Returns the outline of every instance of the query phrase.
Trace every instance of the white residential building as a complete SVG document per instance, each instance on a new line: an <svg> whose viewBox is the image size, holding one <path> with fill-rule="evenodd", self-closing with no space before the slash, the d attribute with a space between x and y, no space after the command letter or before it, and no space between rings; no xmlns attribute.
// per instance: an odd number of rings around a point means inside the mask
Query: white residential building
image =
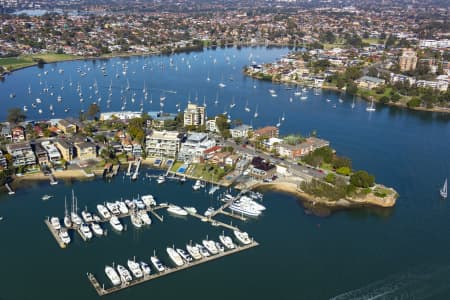
<svg viewBox="0 0 450 300"><path fill-rule="evenodd" d="M56 162L61 160L61 154L55 145L53 144L49 141L46 141L41 143L42 147L44 148L48 155L50 163L51 162Z"/></svg>
<svg viewBox="0 0 450 300"><path fill-rule="evenodd" d="M215 139L209 139L208 135L204 133L191 133L181 147L180 154L179 152L178 158L185 161L189 160L194 161L198 161L204 155L204 151L213 147L216 145Z"/></svg>
<svg viewBox="0 0 450 300"><path fill-rule="evenodd" d="M252 126L247 125L243 124L244 125L240 125L231 129L230 130L231 136L234 138L247 138L249 134L252 130L253 129Z"/></svg>
<svg viewBox="0 0 450 300"><path fill-rule="evenodd" d="M146 138L146 149L148 157L165 157L176 158L180 148L181 134L176 131L152 131Z"/></svg>
<svg viewBox="0 0 450 300"><path fill-rule="evenodd" d="M184 126L198 126L205 125L205 107L203 106L199 106L196 104L189 103L187 107L184 112Z"/></svg>

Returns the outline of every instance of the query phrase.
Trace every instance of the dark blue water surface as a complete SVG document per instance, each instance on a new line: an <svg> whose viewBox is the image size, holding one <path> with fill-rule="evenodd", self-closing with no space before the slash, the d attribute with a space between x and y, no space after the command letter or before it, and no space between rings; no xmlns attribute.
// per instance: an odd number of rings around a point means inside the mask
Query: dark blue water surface
<svg viewBox="0 0 450 300"><path fill-rule="evenodd" d="M139 57L67 62L29 68L15 72L0 83L1 119L6 118L7 108L28 106L27 119L75 117L93 101L98 101L103 112L121 110L121 95L127 99L126 110L139 110L142 99L144 111L160 109L159 98L165 96L163 111L177 112L177 103L182 110L188 101L207 104L208 116L228 111L233 119L240 119L256 127L278 123L284 114L285 119L280 128L281 134L300 133L306 135L314 129L341 154L352 158L355 169L365 169L376 175L378 182L394 187L401 195L393 210L364 209L338 212L325 218L305 214L301 203L291 196L273 192L265 193L266 212L257 220L245 223L233 221L261 242L259 247L147 283L108 297L112 299L139 299L157 297L164 299L195 298L234 299L331 299L443 299L450 298L450 203L440 200L438 191L445 178L450 175L450 129L447 115L379 106L375 112L367 113L365 101L356 100L355 109L351 108L352 99L344 95L342 104L334 92L323 91L317 96L311 89L305 102L294 96L295 88L250 79L242 74L242 67L254 61L258 63L274 60L287 53L288 49L243 48L230 48L170 56ZM2 270L0 274L0 299L94 299L98 297L84 274L89 271L97 274L100 281L107 282L102 270L105 264L122 263L134 256L148 261L154 249L166 261L165 247L173 244L182 246L190 240L199 241L207 235L216 238L221 230L196 220L171 217L164 212L165 220L162 224L156 218L150 229L134 230L130 224L127 232L119 235L111 231L107 237L84 243L74 234L74 243L64 250L59 249L43 222L44 216L55 215L63 216L65 195L70 197L72 187L79 199L79 207L94 210L96 204L104 201L152 193L161 201L195 206L202 212L209 206L219 204L205 193L192 191L190 182L182 186L172 181L161 186L142 178L133 184L119 176L111 183L96 181L65 183L50 188L47 182L19 189L14 197L3 195L0 199L0 214L6 218L0 224ZM39 198L46 193L56 196L45 203ZM40 97L42 103L33 109L30 104ZM110 109L107 105L110 84L112 91ZM149 93L146 101L143 95L144 81ZM82 92L83 104L76 90L79 84ZM274 89L278 97L272 97L268 89ZM257 106L259 118L251 118ZM54 117L48 109L51 103L54 108ZM62 103L57 102L57 95L62 95ZM243 110L247 102L251 112ZM236 106L233 110L229 106L233 100ZM227 84L223 89L218 86L220 82ZM126 76L122 73L126 63ZM99 92L95 94L95 81Z"/></svg>

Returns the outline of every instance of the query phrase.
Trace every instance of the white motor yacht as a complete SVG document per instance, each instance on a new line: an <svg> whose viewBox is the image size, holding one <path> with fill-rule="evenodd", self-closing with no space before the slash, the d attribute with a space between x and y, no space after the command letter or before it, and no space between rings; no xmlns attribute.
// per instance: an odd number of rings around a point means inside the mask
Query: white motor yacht
<svg viewBox="0 0 450 300"><path fill-rule="evenodd" d="M140 267L139 263L136 262L132 260L128 260L127 263L128 267L135 278L142 278L144 274L143 273Z"/></svg>
<svg viewBox="0 0 450 300"><path fill-rule="evenodd" d="M153 196L154 195L149 194L147 195L145 195L141 196L141 199L143 202L147 207L152 207L150 206L156 205L156 202Z"/></svg>
<svg viewBox="0 0 450 300"><path fill-rule="evenodd" d="M186 249L189 254L196 260L198 260L202 258L202 254L201 256L199 249L196 246L186 245Z"/></svg>
<svg viewBox="0 0 450 300"><path fill-rule="evenodd" d="M80 225L82 224L82 220L78 214L74 212L71 212L70 216L71 218L72 223L77 224L75 225Z"/></svg>
<svg viewBox="0 0 450 300"><path fill-rule="evenodd" d="M107 202L106 201L106 206L110 212L114 215L120 215L120 211L117 205L115 204L117 203Z"/></svg>
<svg viewBox="0 0 450 300"><path fill-rule="evenodd" d="M81 213L83 220L87 223L89 223L93 221L93 217L92 217L91 213L85 210L86 211L82 211Z"/></svg>
<svg viewBox="0 0 450 300"><path fill-rule="evenodd" d="M42 196L41 199L45 201L48 200L54 196L46 194Z"/></svg>
<svg viewBox="0 0 450 300"><path fill-rule="evenodd" d="M123 231L123 226L120 221L116 216L112 216L110 220L109 221L109 222L113 228L114 229L118 231Z"/></svg>
<svg viewBox="0 0 450 300"><path fill-rule="evenodd" d="M67 245L67 243L68 245L71 241L70 237L66 228L61 228L60 233L59 231L59 236L63 242L63 243Z"/></svg>
<svg viewBox="0 0 450 300"><path fill-rule="evenodd" d="M178 206L174 205L169 205L169 207L167 209L168 212L178 215L182 216L186 216L188 214L185 210Z"/></svg>
<svg viewBox="0 0 450 300"><path fill-rule="evenodd" d="M176 251L184 260L185 261L188 263L192 261L193 261L193 259L190 254L185 251L185 250L178 248L177 247Z"/></svg>
<svg viewBox="0 0 450 300"><path fill-rule="evenodd" d="M219 242L215 242L215 245L219 252L224 252L225 250L224 246L220 243Z"/></svg>
<svg viewBox="0 0 450 300"><path fill-rule="evenodd" d="M119 210L121 214L128 214L129 212L127 205L124 202L120 201L116 201L115 203Z"/></svg>
<svg viewBox="0 0 450 300"><path fill-rule="evenodd" d="M130 215L131 223L137 228L141 228L143 226L143 222L142 220L137 213L133 213Z"/></svg>
<svg viewBox="0 0 450 300"><path fill-rule="evenodd" d="M165 182L165 177L163 175L159 175L161 176L158 176L157 181L158 184L161 184Z"/></svg>
<svg viewBox="0 0 450 300"><path fill-rule="evenodd" d="M201 182L200 180L196 180L195 184L192 186L193 190L199 190L202 186Z"/></svg>
<svg viewBox="0 0 450 300"><path fill-rule="evenodd" d="M94 233L95 234L99 236L102 236L104 232L101 226L97 223L93 222L92 224L91 222L91 228Z"/></svg>
<svg viewBox="0 0 450 300"><path fill-rule="evenodd" d="M231 238L231 237L224 235L219 235L219 239L222 244L228 249L234 249L236 246L233 242Z"/></svg>
<svg viewBox="0 0 450 300"><path fill-rule="evenodd" d="M200 253L203 257L209 257L210 255L210 254L206 248L204 246L200 244L196 244L195 247L197 247Z"/></svg>
<svg viewBox="0 0 450 300"><path fill-rule="evenodd" d="M97 215L96 214L92 214L93 221L99 223L97 222L101 222L101 218Z"/></svg>
<svg viewBox="0 0 450 300"><path fill-rule="evenodd" d="M105 272L107 276L113 285L119 285L121 282L120 278L116 271L110 266L105 266Z"/></svg>
<svg viewBox="0 0 450 300"><path fill-rule="evenodd" d="M128 208L130 209L134 209L136 206L135 202L128 199L127 199L124 201Z"/></svg>
<svg viewBox="0 0 450 300"><path fill-rule="evenodd" d="M151 256L151 262L155 268L156 268L158 272L163 272L165 269L165 267L161 262L156 256Z"/></svg>
<svg viewBox="0 0 450 300"><path fill-rule="evenodd" d="M266 207L256 201L255 201L251 198L246 196L242 196L237 202L243 203L248 205L252 207L253 209L258 211L262 211L266 209Z"/></svg>
<svg viewBox="0 0 450 300"><path fill-rule="evenodd" d="M237 202L232 203L229 207L231 210L237 213L249 216L256 217L260 215L261 213L261 211L257 210L253 207L245 203L240 202L236 201Z"/></svg>
<svg viewBox="0 0 450 300"><path fill-rule="evenodd" d="M241 243L246 245L251 243L251 241L247 233L245 232L243 232L235 230L233 232L236 237Z"/></svg>
<svg viewBox="0 0 450 300"><path fill-rule="evenodd" d="M212 215L214 212L216 210L212 207L207 207L209 208L205 211L204 216L208 217Z"/></svg>
<svg viewBox="0 0 450 300"><path fill-rule="evenodd" d="M80 226L80 231L83 236L87 239L91 239L93 236L93 235L89 227L86 223L82 223Z"/></svg>
<svg viewBox="0 0 450 300"><path fill-rule="evenodd" d="M106 220L111 218L111 215L108 209L104 206L100 204L97 205L97 210L102 218Z"/></svg>
<svg viewBox="0 0 450 300"><path fill-rule="evenodd" d="M133 201L135 205L135 207L137 207L139 209L145 209L146 207L146 206L142 200L138 199L134 199Z"/></svg>
<svg viewBox="0 0 450 300"><path fill-rule="evenodd" d="M140 218L145 225L149 225L153 222L152 221L148 214L145 210L139 210L137 213Z"/></svg>
<svg viewBox="0 0 450 300"><path fill-rule="evenodd" d="M145 262L141 261L142 262L139 262L140 267L142 270L145 276L146 275L150 275L151 271L151 269L149 265Z"/></svg>
<svg viewBox="0 0 450 300"><path fill-rule="evenodd" d="M213 255L218 254L219 251L216 246L214 241L210 240L203 240L202 243L205 248Z"/></svg>
<svg viewBox="0 0 450 300"><path fill-rule="evenodd" d="M61 228L61 226L60 221L58 217L52 217L50 220L50 222L52 226L55 230L60 230Z"/></svg>
<svg viewBox="0 0 450 300"><path fill-rule="evenodd" d="M183 207L184 210L190 214L195 214L197 213L197 209L194 207L185 207L187 206Z"/></svg>
<svg viewBox="0 0 450 300"><path fill-rule="evenodd" d="M132 279L130 272L123 266L121 265L117 265L117 270L119 274L121 281L124 283L131 281Z"/></svg>
<svg viewBox="0 0 450 300"><path fill-rule="evenodd" d="M173 248L169 247L167 247L166 250L169 256L173 262L176 266L182 266L184 263L182 258Z"/></svg>

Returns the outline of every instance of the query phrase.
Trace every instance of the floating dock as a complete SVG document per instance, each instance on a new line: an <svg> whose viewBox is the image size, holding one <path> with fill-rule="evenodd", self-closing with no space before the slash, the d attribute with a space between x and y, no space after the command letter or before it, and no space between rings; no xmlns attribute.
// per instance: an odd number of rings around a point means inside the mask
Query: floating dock
<svg viewBox="0 0 450 300"><path fill-rule="evenodd" d="M58 230L55 230L47 218L46 220L45 218L44 222L47 226L52 235L55 239L60 247L62 248L66 248L66 244L62 241L57 231Z"/></svg>
<svg viewBox="0 0 450 300"><path fill-rule="evenodd" d="M214 260L246 250L255 247L259 245L256 241L252 241L249 245L237 246L235 249L227 250L218 254L207 257L187 263L179 267L169 268L162 272L146 275L142 278L133 280L129 282L116 286L109 288L105 288L99 283L94 274L90 273L87 273L87 277L98 294L100 296L102 296L121 291L127 288L146 282L180 271Z"/></svg>
<svg viewBox="0 0 450 300"><path fill-rule="evenodd" d="M5 187L7 188L9 196L10 195L14 195L15 194L15 190L14 192L8 183L5 183Z"/></svg>
<svg viewBox="0 0 450 300"><path fill-rule="evenodd" d="M212 219L211 216L207 217L199 214L198 213L194 213L188 212L188 214L201 220L202 221L211 223L212 226L220 226L224 227L228 229L240 231L240 229L230 224L228 224Z"/></svg>

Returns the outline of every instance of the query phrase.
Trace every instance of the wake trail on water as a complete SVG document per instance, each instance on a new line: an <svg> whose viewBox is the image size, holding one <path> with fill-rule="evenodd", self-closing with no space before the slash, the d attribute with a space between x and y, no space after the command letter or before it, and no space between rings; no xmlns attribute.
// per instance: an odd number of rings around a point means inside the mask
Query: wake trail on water
<svg viewBox="0 0 450 300"><path fill-rule="evenodd" d="M393 299L397 300L408 299L428 299L446 291L450 289L450 266L422 266L402 273L393 275L381 280L376 281L360 288L346 292L342 294L330 298L330 300L370 300Z"/></svg>

